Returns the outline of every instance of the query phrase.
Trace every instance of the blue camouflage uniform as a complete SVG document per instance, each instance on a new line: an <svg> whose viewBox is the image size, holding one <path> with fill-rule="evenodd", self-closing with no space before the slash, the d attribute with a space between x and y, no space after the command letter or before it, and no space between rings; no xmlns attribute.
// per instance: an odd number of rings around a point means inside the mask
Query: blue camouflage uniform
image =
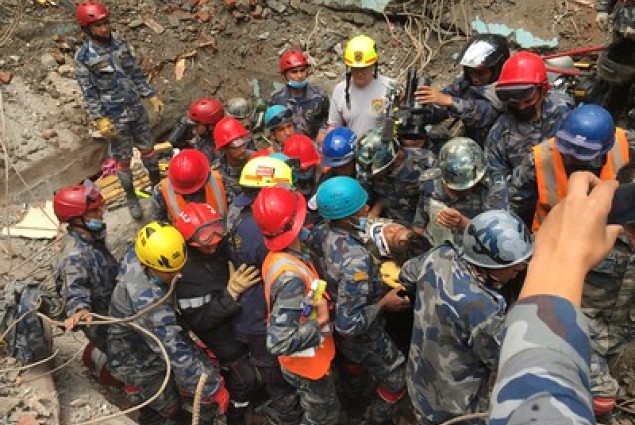
<svg viewBox="0 0 635 425"><path fill-rule="evenodd" d="M117 139L111 142L110 148L112 157L118 162L129 161L132 156L132 149L134 145L142 151L152 151L155 140L150 128L148 116L141 102L141 98L152 97L155 93L133 55L127 43L113 35L107 45L103 46L89 39L82 44L75 57L76 67L76 77L83 94L89 113L93 119L110 118L117 130Z"/></svg>
<svg viewBox="0 0 635 425"><path fill-rule="evenodd" d="M149 331L159 338L168 354L172 369L172 375L166 388L156 400L149 404L150 408L166 417L171 417L178 411L183 397L194 396L199 378L203 372L209 376L202 392L203 399L213 396L223 382L218 369L206 356L185 334L177 319L173 297L146 313L133 321ZM132 403L137 404L153 396L163 381L166 369L165 360L155 342L131 327L123 324L110 325L108 331L108 366L113 375L126 384L126 392ZM129 317L160 300L167 293L168 285L159 285L152 283L138 259L132 247L124 256L110 304L109 315L118 318ZM208 410L211 406L202 404L202 413L210 414Z"/></svg>
<svg viewBox="0 0 635 425"><path fill-rule="evenodd" d="M64 238L59 256L59 262L54 273L57 291L65 301L65 314L69 317L78 311L84 309L97 314L107 315L112 293L115 286L119 266L117 261L111 253L105 243L105 231L93 239L69 228L68 234ZM106 352L105 344L106 340L107 327L99 325L82 328L89 340L99 348L102 352Z"/></svg>
<svg viewBox="0 0 635 425"><path fill-rule="evenodd" d="M471 138L483 147L488 134L492 127L504 108L503 103L497 98L493 84L482 86L473 86L462 76L446 87L441 90L444 94L450 95L454 101L450 107L442 107L434 105L425 105L424 110L429 114L428 123L437 123L449 118L458 118L463 122L465 136Z"/></svg>
<svg viewBox="0 0 635 425"><path fill-rule="evenodd" d="M229 164L224 154L220 154L215 160L211 167L218 170L222 177L226 192L226 195L228 204L232 204L235 197L242 193L242 187L238 184L243 166L238 167L234 167ZM246 153L246 157L249 158L253 152L249 150Z"/></svg>
<svg viewBox="0 0 635 425"><path fill-rule="evenodd" d="M243 292L240 300L241 308L233 319L234 334L236 339L246 344L249 348L251 361L261 374L268 394L271 399L270 407L277 418L286 424L295 424L300 422L303 412L294 388L283 377L277 357L268 352L266 345L267 308L264 293L263 283L259 282ZM253 219L251 205L257 193L250 192L239 195L229 207L227 220L229 251L230 258L236 265L245 264L254 266L261 270L263 262L269 251L264 244L264 239L260 230Z"/></svg>
<svg viewBox="0 0 635 425"><path fill-rule="evenodd" d="M502 346L496 384L493 391L489 425L553 424L590 425L596 423L591 404L589 389L589 343L584 316L581 311L568 301L557 296L539 295L520 300L512 307L505 322L506 334Z"/></svg>
<svg viewBox="0 0 635 425"><path fill-rule="evenodd" d="M404 265L406 275L401 281L410 293L415 293L414 324L407 373L408 392L416 412L418 424L438 424L460 415L487 410L488 394L488 379L497 367L500 346L503 336L503 327L506 305L504 298L486 285L486 278L464 259L453 245L444 243L423 256L412 259ZM479 421L469 423L485 423Z"/></svg>
<svg viewBox="0 0 635 425"><path fill-rule="evenodd" d="M281 272L271 284L271 309L267 331L267 347L270 353L277 356L289 356L308 349L319 347L323 338L319 324L317 320L310 320L302 321L303 305L305 298L305 282L303 278L295 273L289 271ZM300 425L319 425L338 424L340 406L333 375L329 373L318 379L314 380L300 376L283 368L282 372L286 380L292 384L300 394L304 414ZM282 252L298 257L305 264L311 263L310 257L306 254L300 253L290 249L286 249Z"/></svg>
<svg viewBox="0 0 635 425"><path fill-rule="evenodd" d="M376 304L386 292L379 275L379 265L374 262L372 255L363 239L329 222L324 222L312 229L311 244L314 258L320 259L317 264L320 275L326 277L328 291L335 304L335 334L338 353L344 360L340 366L343 387L349 402L360 404L361 391L358 373L352 371L361 366L374 378L379 386L378 391L389 393L394 397L392 401L387 401L377 394L371 404L370 419L376 424L387 420L394 414L396 401L405 393L405 358L384 328L385 321Z"/></svg>
<svg viewBox="0 0 635 425"><path fill-rule="evenodd" d="M320 129L326 128L329 108L329 98L320 87L314 85L309 83L304 89L303 95L299 97L293 97L288 86L286 85L273 93L269 101L269 106L274 105L282 105L293 112L292 119L297 133L305 134L312 139L315 139Z"/></svg>
<svg viewBox="0 0 635 425"><path fill-rule="evenodd" d="M573 101L567 93L560 91L549 91L543 105L541 118L540 122L520 122L509 112L504 112L497 120L491 129L485 142L485 152L489 167L489 172L493 187L493 192L499 194L501 202L507 202L508 196L508 184L514 171L531 151L532 147L546 139L554 136L557 129L562 121L573 107Z"/></svg>
<svg viewBox="0 0 635 425"><path fill-rule="evenodd" d="M206 134L201 136L199 135L194 136L191 143L195 149L200 151L204 153L208 160L210 166L214 166L215 163L220 159L220 155L216 150L214 141L210 134Z"/></svg>
<svg viewBox="0 0 635 425"><path fill-rule="evenodd" d="M430 183L423 181L426 171L436 167L436 157L430 150L423 148L401 148L405 155L403 162L400 166L392 169L386 174L372 177L370 181L362 183L371 198L377 201L381 201L383 206L381 216L392 219L405 225L411 225L415 218L420 199L421 187Z"/></svg>

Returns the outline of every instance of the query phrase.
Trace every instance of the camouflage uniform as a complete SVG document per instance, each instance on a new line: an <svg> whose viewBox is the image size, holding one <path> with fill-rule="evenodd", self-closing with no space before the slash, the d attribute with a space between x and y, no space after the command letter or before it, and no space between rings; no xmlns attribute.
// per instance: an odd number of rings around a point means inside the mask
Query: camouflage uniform
<svg viewBox="0 0 635 425"><path fill-rule="evenodd" d="M169 356L172 368L172 374L167 387L156 400L149 404L150 408L166 417L173 416L179 409L182 397L191 397L195 392L200 375L205 372L209 375L202 394L202 398L209 398L218 390L221 382L219 371L199 349L185 335L177 320L173 297L133 322L150 331L160 339ZM166 368L163 357L155 342L131 327L121 324L109 326L108 333L108 366L114 376L126 384L126 392L132 403L137 404L151 397L157 390L163 381ZM168 289L168 285L158 285L151 282L132 247L124 256L110 304L109 315L118 318L128 317L155 303L165 295ZM210 410L210 404L203 404L202 410ZM212 412L202 412L208 415Z"/></svg>
<svg viewBox="0 0 635 425"><path fill-rule="evenodd" d="M609 371L606 359L621 352L635 337L635 253L624 238L620 236L609 255L587 275L583 291L582 306L582 311L587 318L591 343L592 354L591 361L591 390L594 396L614 397L619 387L616 380L611 377Z"/></svg>
<svg viewBox="0 0 635 425"><path fill-rule="evenodd" d="M231 204L236 196L242 193L242 187L238 184L243 166L237 167L233 167L228 163L225 154L220 154L213 163L212 168L218 170L222 177L225 186L228 205ZM246 154L247 158L249 158L253 152L248 150Z"/></svg>
<svg viewBox="0 0 635 425"><path fill-rule="evenodd" d="M436 424L467 413L487 410L488 394L487 384L491 373L496 369L503 332L503 326L506 303L501 295L486 285L486 278L467 262L452 244L444 243L423 256L408 261L404 267L409 277L402 282L410 292L415 293L414 324L407 373L408 392L415 408L419 424ZM470 423L485 423L480 420Z"/></svg>
<svg viewBox="0 0 635 425"><path fill-rule="evenodd" d="M301 323L302 307L305 296L305 283L303 278L289 271L285 271L279 275L271 285L271 309L267 331L267 347L270 353L277 356L287 356L311 348L318 347L322 340L321 331L317 320L311 320ZM312 380L293 373L283 368L282 372L288 382L295 387L300 396L300 401L305 411L300 425L318 425L337 424L340 406L332 374L328 374L317 380ZM310 263L310 258L306 255L286 248L284 252L295 256L305 263Z"/></svg>
<svg viewBox="0 0 635 425"><path fill-rule="evenodd" d="M384 329L384 320L376 304L385 293L379 274L379 269L361 238L326 221L313 229L312 239L313 255L320 259L319 266L320 276L326 276L327 288L332 300L336 302L335 317L336 339L338 352L344 359L345 366L341 370L344 390L349 401L359 404L360 391L358 378L344 373L351 365L365 368L379 385L379 390L390 393L398 399L405 390L405 358ZM376 395L371 405L370 417L374 424L389 420L394 412L396 400L389 402Z"/></svg>
<svg viewBox="0 0 635 425"><path fill-rule="evenodd" d="M105 117L111 119L117 131L116 140L112 140L110 145L111 155L117 162L130 161L133 145L143 151L152 151L155 141L150 126L148 116L141 102L141 97L145 98L152 97L155 93L126 43L113 35L107 45L103 46L89 39L82 44L75 57L76 67L76 76L92 119ZM151 159L145 158L144 164ZM157 156L153 156L154 163Z"/></svg>
<svg viewBox="0 0 635 425"><path fill-rule="evenodd" d="M406 225L411 225L415 218L417 208L420 202L420 188L426 172L436 166L436 157L430 150L418 148L400 148L406 154L400 167L390 170L386 175L373 177L369 182L364 182L363 186L368 192L370 197L377 201L381 200L383 205L382 216L399 222Z"/></svg>
<svg viewBox="0 0 635 425"><path fill-rule="evenodd" d="M557 128L573 106L573 102L569 95L560 91L550 91L543 105L541 118L540 122L518 122L510 112L505 112L499 117L489 133L485 143L485 151L489 167L489 172L493 187L493 192L499 196L502 202L507 202L508 196L508 184L515 168L519 167L524 158L531 152L531 148L545 139L554 136Z"/></svg>
<svg viewBox="0 0 635 425"><path fill-rule="evenodd" d="M511 309L506 320L506 335L502 347L497 379L492 396L492 407L489 420L489 425L552 424L596 424L589 395L589 341L584 317L579 309L563 298L555 296L542 295L521 299Z"/></svg>
<svg viewBox="0 0 635 425"><path fill-rule="evenodd" d="M482 147L491 128L505 107L495 94L494 84L483 86L472 86L464 77L460 77L450 85L441 90L445 94L450 95L454 101L450 107L441 107L434 105L426 105L425 109L429 116L429 123L438 123L450 117L459 119L463 122L465 136L474 140Z"/></svg>
<svg viewBox="0 0 635 425"><path fill-rule="evenodd" d="M83 309L102 315L107 314L118 271L118 263L105 244L105 231L94 239L87 237L76 231L70 229L63 241L63 247L59 255L59 262L54 273L57 291L65 301L65 314L69 317L76 312ZM91 342L97 346L102 352L106 352L105 342L107 330L107 326L89 326L82 329Z"/></svg>
<svg viewBox="0 0 635 425"><path fill-rule="evenodd" d="M203 152L208 159L210 166L214 166L214 165L220 158L220 154L216 151L214 142L211 135L207 134L202 136L196 135L192 140L192 144L195 149Z"/></svg>
<svg viewBox="0 0 635 425"><path fill-rule="evenodd" d="M468 191L462 192L456 192L458 196L454 199L444 188L443 181L441 177L436 178L432 183L432 190L423 190L420 197L413 226L424 229L428 228L427 234L433 244L436 245L444 241L432 235L436 232L430 230L430 225L436 226L441 228L442 226L430 221L434 219L439 210L447 207L455 209L465 216L470 219L483 212L490 209L505 209L505 205L501 205L499 197L491 196L491 187L489 179L486 176ZM447 229L443 228L443 233L447 236L451 236L451 240L458 246L462 243L462 232L455 229Z"/></svg>
<svg viewBox="0 0 635 425"><path fill-rule="evenodd" d="M305 87L302 97L293 97L287 84L272 94L268 105L282 105L293 112L292 120L295 126L296 132L307 135L312 139L315 139L320 129L326 128L326 123L328 118L329 106L329 98L320 87L310 84Z"/></svg>

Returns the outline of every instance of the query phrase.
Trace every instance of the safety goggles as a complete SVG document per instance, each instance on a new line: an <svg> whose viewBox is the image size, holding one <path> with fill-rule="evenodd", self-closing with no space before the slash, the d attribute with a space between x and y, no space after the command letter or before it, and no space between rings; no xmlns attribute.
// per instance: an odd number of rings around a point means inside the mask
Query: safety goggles
<svg viewBox="0 0 635 425"><path fill-rule="evenodd" d="M218 244L226 234L226 226L224 220L215 220L198 226L190 238L188 239L188 243L193 246L208 246Z"/></svg>
<svg viewBox="0 0 635 425"><path fill-rule="evenodd" d="M271 130L286 122L290 121L292 117L292 111L286 108L284 112L274 116L269 121L268 126Z"/></svg>
<svg viewBox="0 0 635 425"><path fill-rule="evenodd" d="M232 149L237 149L241 148L251 142L251 138L249 137L244 137L237 139L230 142L228 146Z"/></svg>
<svg viewBox="0 0 635 425"><path fill-rule="evenodd" d="M501 102L506 103L520 103L526 101L530 99L536 94L537 90L537 86L533 84L529 84L525 85L517 85L497 87L495 90L497 96Z"/></svg>
<svg viewBox="0 0 635 425"><path fill-rule="evenodd" d="M604 153L605 148L605 144L599 141L591 141L581 138L563 130L558 130L555 135L556 141L556 147L561 154L571 156L580 161L592 161Z"/></svg>

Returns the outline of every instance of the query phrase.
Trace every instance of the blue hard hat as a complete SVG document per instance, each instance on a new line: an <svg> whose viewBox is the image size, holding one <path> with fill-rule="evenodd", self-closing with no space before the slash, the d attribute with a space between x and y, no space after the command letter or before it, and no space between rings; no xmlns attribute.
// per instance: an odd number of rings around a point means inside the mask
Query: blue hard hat
<svg viewBox="0 0 635 425"><path fill-rule="evenodd" d="M361 209L366 203L368 199L368 195L358 181L350 177L344 176L337 176L328 179L319 186L316 195L318 210L319 215L324 218L335 220L351 216Z"/></svg>
<svg viewBox="0 0 635 425"><path fill-rule="evenodd" d="M266 111L264 117L265 125L268 130L271 130L286 122L290 121L292 117L292 112L283 105L271 105Z"/></svg>
<svg viewBox="0 0 635 425"><path fill-rule="evenodd" d="M321 152L322 156L322 164L331 167L336 167L344 165L354 160L355 158L355 143L357 136L351 129L344 127L338 127L329 132L324 139Z"/></svg>
<svg viewBox="0 0 635 425"><path fill-rule="evenodd" d="M613 146L615 142L615 125L611 114L605 109L600 106L592 104L586 104L578 107L571 111L560 125L555 135L557 149L562 154L572 156L581 161L590 161L607 153Z"/></svg>

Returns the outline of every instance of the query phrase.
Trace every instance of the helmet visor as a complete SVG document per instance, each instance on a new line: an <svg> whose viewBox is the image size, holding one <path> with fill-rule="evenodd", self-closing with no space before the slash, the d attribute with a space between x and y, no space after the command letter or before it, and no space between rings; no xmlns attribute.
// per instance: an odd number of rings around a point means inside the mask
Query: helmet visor
<svg viewBox="0 0 635 425"><path fill-rule="evenodd" d="M188 243L193 246L209 246L218 244L226 234L226 226L224 220L216 220L199 225L188 240Z"/></svg>
<svg viewBox="0 0 635 425"><path fill-rule="evenodd" d="M290 109L285 109L285 111L274 116L273 116L267 124L270 129L273 129L286 122L290 121L292 117L292 113Z"/></svg>
<svg viewBox="0 0 635 425"><path fill-rule="evenodd" d="M495 91L497 96L501 102L506 103L514 102L518 103L526 101L532 98L535 94L537 90L537 86L532 84L527 85L516 85L508 86L496 87Z"/></svg>
<svg viewBox="0 0 635 425"><path fill-rule="evenodd" d="M581 161L590 161L606 153L607 149L604 148L604 143L600 141L591 141L579 138L564 130L560 130L556 132L556 147L561 154L571 156Z"/></svg>
<svg viewBox="0 0 635 425"><path fill-rule="evenodd" d="M251 142L251 138L247 136L231 141L228 146L233 149L237 149L241 148Z"/></svg>

